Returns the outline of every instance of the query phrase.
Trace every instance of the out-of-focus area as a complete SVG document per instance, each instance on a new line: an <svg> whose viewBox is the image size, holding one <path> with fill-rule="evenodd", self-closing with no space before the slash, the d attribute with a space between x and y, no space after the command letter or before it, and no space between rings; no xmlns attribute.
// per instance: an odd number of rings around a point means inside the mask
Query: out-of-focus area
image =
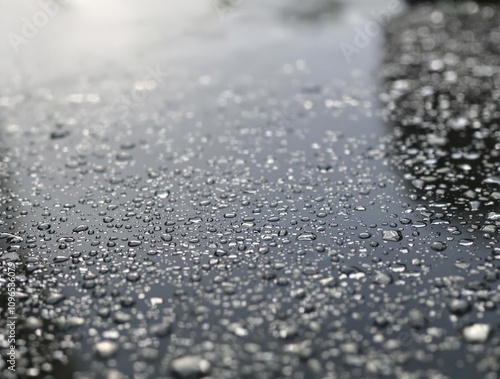
<svg viewBox="0 0 500 379"><path fill-rule="evenodd" d="M52 0L26 1L4 1L0 2L0 54L4 57L1 64L3 72L9 72L8 80L48 83L53 79L77 80L84 76L94 76L104 72L109 76L118 75L122 72L137 69L150 59L171 59L181 56L186 59L209 59L213 56L225 56L243 51L262 49L270 45L290 40L290 29L298 29L293 38L299 44L301 39L322 38L325 44L325 50L338 50L338 44L330 34L332 29L336 31L334 38L341 39L343 34L350 33L355 25L361 25L372 17L369 11L373 9L384 9L384 1L365 1L347 2L340 0L318 0L303 2L277 1L273 2L236 0L188 0L180 2L153 0L143 4L131 1L112 1L103 2L78 0L56 1ZM332 60L337 55L333 52Z"/></svg>

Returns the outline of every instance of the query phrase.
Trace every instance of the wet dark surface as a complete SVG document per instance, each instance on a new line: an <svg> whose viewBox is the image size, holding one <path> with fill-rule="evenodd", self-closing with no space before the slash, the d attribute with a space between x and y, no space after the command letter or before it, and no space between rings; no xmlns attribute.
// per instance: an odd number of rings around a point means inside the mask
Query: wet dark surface
<svg viewBox="0 0 500 379"><path fill-rule="evenodd" d="M346 58L340 45L353 43L359 30L388 9L387 2L314 2L186 2L176 5L153 2L148 6L69 2L15 54L9 43L2 47L1 112L1 259L4 279L9 261L17 264L17 374L0 365L3 377L86 378L168 378L175 377L252 378L413 378L498 377L500 349L498 323L500 246L498 242L500 184L498 106L499 95L499 10L491 6L420 6L395 12L393 21L355 53ZM30 18L39 8L2 3L2 34L20 31L23 16ZM6 314L5 282L2 278L2 313ZM1 338L2 357L7 355L7 342Z"/></svg>

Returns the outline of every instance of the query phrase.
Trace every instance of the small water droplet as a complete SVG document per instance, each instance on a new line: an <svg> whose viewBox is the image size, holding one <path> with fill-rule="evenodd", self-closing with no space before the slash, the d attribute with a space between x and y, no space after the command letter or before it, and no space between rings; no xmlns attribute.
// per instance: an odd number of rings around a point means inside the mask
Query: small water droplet
<svg viewBox="0 0 500 379"><path fill-rule="evenodd" d="M396 242L401 241L403 237L401 232L397 230L384 230L383 233L383 240L391 242Z"/></svg>
<svg viewBox="0 0 500 379"><path fill-rule="evenodd" d="M304 232L300 234L299 234L296 239L299 241L312 241L316 239L317 237L315 233L311 232Z"/></svg>
<svg viewBox="0 0 500 379"><path fill-rule="evenodd" d="M165 199L169 197L170 195L170 190L158 190L154 192L155 197L162 199Z"/></svg>

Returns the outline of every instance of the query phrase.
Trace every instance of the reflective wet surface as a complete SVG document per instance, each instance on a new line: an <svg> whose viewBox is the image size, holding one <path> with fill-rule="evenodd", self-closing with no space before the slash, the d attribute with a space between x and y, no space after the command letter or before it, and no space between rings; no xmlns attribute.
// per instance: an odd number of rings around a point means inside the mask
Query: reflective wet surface
<svg viewBox="0 0 500 379"><path fill-rule="evenodd" d="M86 378L411 378L498 377L500 340L498 336L500 185L498 106L499 90L499 9L473 3L457 6L411 6L391 2L289 1L192 1L177 3L150 1L148 5L113 1L102 4L79 1L23 5L11 2L0 4L2 70L0 99L1 119L1 308L4 321L8 316L8 269L16 265L16 373L0 362L1 377ZM8 326L2 321L1 356L9 357Z"/></svg>

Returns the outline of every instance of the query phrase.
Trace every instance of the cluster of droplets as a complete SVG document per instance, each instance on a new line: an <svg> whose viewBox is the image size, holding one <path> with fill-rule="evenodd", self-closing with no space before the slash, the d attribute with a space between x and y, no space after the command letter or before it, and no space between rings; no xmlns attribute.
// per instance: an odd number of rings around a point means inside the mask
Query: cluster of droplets
<svg viewBox="0 0 500 379"><path fill-rule="evenodd" d="M389 26L390 42L384 67L386 116L397 125L394 133L382 138L366 129L378 121L363 86L334 83L311 84L308 78L297 78L294 99L280 101L272 82L256 91L257 81L247 79L214 88L205 109L196 102L178 101L169 93L150 97L151 118L141 116L95 137L98 148L87 151L70 150L80 138L75 124L96 121L76 114L64 125L42 122L12 136L19 147L10 151L6 174L17 187L2 198L1 262L16 262L19 309L20 374L28 377L80 374L84 377L99 375L111 379L133 373L137 378L262 377L432 377L466 365L470 377L498 372L498 289L500 253L498 245L498 126L492 121L496 112L496 80L485 79L488 69L454 57L449 48L478 60L497 61L486 39L495 42L496 34L485 32L497 13L468 5L459 12L422 7ZM454 362L435 360L436 355L458 354ZM305 61L287 64L286 71L303 69ZM471 102L475 91L489 101L478 104ZM454 77L469 77L450 90ZM177 104L179 111L165 110L165 103ZM401 178L391 164L406 172ZM179 99L190 97L179 90ZM192 82L193 92L201 90Z"/></svg>

